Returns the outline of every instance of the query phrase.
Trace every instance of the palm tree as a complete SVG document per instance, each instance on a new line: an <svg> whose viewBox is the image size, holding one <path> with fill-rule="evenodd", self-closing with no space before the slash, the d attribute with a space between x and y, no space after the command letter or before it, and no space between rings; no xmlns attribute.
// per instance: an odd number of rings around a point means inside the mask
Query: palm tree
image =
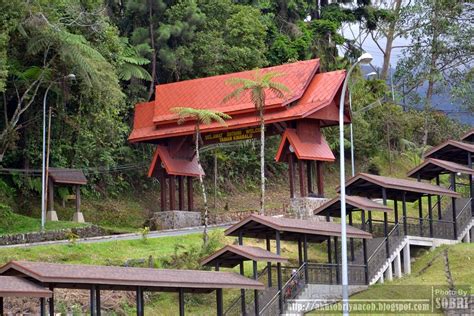
<svg viewBox="0 0 474 316"><path fill-rule="evenodd" d="M223 99L225 103L231 99L240 97L242 93L250 92L251 99L260 118L260 138L261 142L260 149L261 181L260 213L264 216L265 188L264 156L265 152L265 132L264 109L266 97L266 92L267 90L271 92L279 98L285 98L285 93L289 93L289 88L281 83L273 81L273 79L284 74L273 72L267 72L263 74L257 69L254 75L254 79L236 78L231 78L226 81L237 88Z"/></svg>
<svg viewBox="0 0 474 316"><path fill-rule="evenodd" d="M214 121L226 126L225 119L230 119L231 117L226 114L221 112L203 109L197 109L189 107L175 107L170 110L175 113L179 116L178 124L181 124L187 119L195 120L195 144L196 158L199 168L202 169L200 161L199 147L200 135L200 125L206 125L212 123ZM203 235L204 247L208 242L208 235L207 231L208 221L208 208L207 197L204 183L202 174L200 174L199 179L203 196L204 206L204 228Z"/></svg>

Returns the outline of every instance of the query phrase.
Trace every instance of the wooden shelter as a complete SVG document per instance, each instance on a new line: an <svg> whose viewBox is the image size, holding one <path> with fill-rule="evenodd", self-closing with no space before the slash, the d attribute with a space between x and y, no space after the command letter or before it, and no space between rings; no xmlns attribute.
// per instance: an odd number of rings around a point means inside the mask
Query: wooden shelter
<svg viewBox="0 0 474 316"><path fill-rule="evenodd" d="M221 111L231 116L224 127L216 122L200 127L202 138L202 146L252 139L260 135L260 120L249 95L244 93L240 98L223 103L224 98L236 88L228 84L229 78L253 78L254 70L166 84L156 85L154 101L136 104L133 129L128 140L133 143L140 142L157 144L155 155L151 163L148 175L158 177L161 184L161 210L176 209L176 190L179 196L178 209L184 210L185 181L188 188L188 210L193 210L192 201L192 179L202 173L195 160L193 137L195 130L195 123L191 118L178 126L178 115L171 110L175 107L189 107ZM298 164L299 191L301 196L315 195L324 196L323 164L334 161L334 156L320 131L322 127L338 125L338 107L345 71L321 72L319 58L262 69L262 73L273 71L281 74L276 80L289 88L290 92L283 98L279 98L272 91L267 91L264 113L266 136L282 135L279 151L275 160L288 163L291 197L295 196L295 182L297 175L293 165ZM345 111L345 122L349 123L351 119L349 111ZM179 182L178 191L176 187L176 176ZM317 194L313 186L317 181Z"/></svg>
<svg viewBox="0 0 474 316"><path fill-rule="evenodd" d="M54 204L54 199L55 185L67 186L71 186L74 188L75 196L74 195L75 203L75 208L74 221L80 222L84 222L84 218L80 209L81 204L81 200L80 185L87 185L87 180L82 170L77 169L57 168L49 168L48 173L48 220L57 220L57 216L55 215Z"/></svg>
<svg viewBox="0 0 474 316"><path fill-rule="evenodd" d="M179 296L179 315L184 316L184 293L210 293L218 289L229 289L238 288L259 290L264 288L263 284L235 273L229 272L220 272L193 270L170 270L162 269L83 265L57 264L51 263L20 261L12 261L0 268L0 276L13 276L33 280L37 283L49 288L49 315L55 315L54 298L53 294L55 288L85 289L90 291L90 311L93 316L101 314L101 290L119 290L136 292L137 315L144 316L144 302L143 295L144 291L167 292L177 292Z"/></svg>
<svg viewBox="0 0 474 316"><path fill-rule="evenodd" d="M474 129L472 129L469 131L461 137L461 141L470 143L474 143Z"/></svg>

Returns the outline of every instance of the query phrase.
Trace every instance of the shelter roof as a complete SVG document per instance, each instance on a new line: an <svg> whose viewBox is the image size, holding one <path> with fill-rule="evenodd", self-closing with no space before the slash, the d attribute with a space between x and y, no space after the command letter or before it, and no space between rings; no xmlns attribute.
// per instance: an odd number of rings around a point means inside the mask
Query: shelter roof
<svg viewBox="0 0 474 316"><path fill-rule="evenodd" d="M420 177L421 179L430 180L441 174L450 173L459 173L463 174L474 175L474 170L464 165L459 164L449 161L441 160L432 158L428 158L421 164L408 172L407 176L414 178Z"/></svg>
<svg viewBox="0 0 474 316"><path fill-rule="evenodd" d="M220 266L225 267L233 268L241 262L250 260L255 261L271 262L275 262L284 263L288 261L287 259L280 256L267 250L257 247L238 245L226 245L226 246L217 251L213 254L203 259L201 262L202 265L213 266L218 262Z"/></svg>
<svg viewBox="0 0 474 316"><path fill-rule="evenodd" d="M58 168L49 168L48 171L49 176L54 183L67 184L74 184L83 185L87 184L87 180L82 170L78 169Z"/></svg>
<svg viewBox="0 0 474 316"><path fill-rule="evenodd" d="M241 232L244 237L263 238L267 236L272 239L275 239L275 231L279 231L281 240L289 240L294 241L299 239L306 235L308 240L316 242L321 242L326 240L330 236L341 236L341 225L329 222L321 222L280 217L272 217L252 214L238 223L235 224L226 230L225 234L229 236L238 236ZM347 237L368 239L372 238L372 234L351 226L347 226Z"/></svg>
<svg viewBox="0 0 474 316"><path fill-rule="evenodd" d="M266 108L264 115L266 124L304 118L311 118L321 120L323 126L338 124L338 106L334 101L340 91L345 75L345 71L337 71L315 74L319 66L319 60L286 64L284 69L296 69L289 71L281 71L290 74L304 72L304 75L299 76L291 75L292 80L298 80L297 89L292 92L293 97L278 101L279 103ZM176 117L170 114L163 115L163 122L161 117L154 116L159 98L155 101L135 105L134 127L128 141L135 142L145 141L153 142L159 139L193 134L195 126L193 121L188 120L179 126L176 122ZM253 106L243 105L244 111L228 112L226 106L221 103L226 93L219 93L218 97L214 95L214 90L206 87L201 90L212 95L213 105L208 101L204 104L206 108L226 112L231 115L232 119L226 120L226 127L216 122L200 126L201 133L238 129L260 125L260 119ZM180 106L199 107L201 103L189 97L189 104L172 104L163 106L163 111L169 111L171 107ZM225 86L226 76L216 76L212 81L221 80L220 85ZM187 89L184 85L178 94L187 95ZM239 100L232 102L246 102L247 95L243 95ZM159 85L160 89L165 89L170 85ZM268 102L277 102L276 98L270 98ZM349 122L351 117L346 116L344 121ZM233 77L240 77L239 73L235 73ZM283 81L285 76L279 77ZM200 80L210 79L205 78Z"/></svg>
<svg viewBox="0 0 474 316"><path fill-rule="evenodd" d="M364 210L388 212L393 210L389 207L384 205L376 202L364 197L346 195L346 208L348 211L359 210ZM329 215L335 217L340 217L341 207L340 196L336 196L338 197L333 198L314 210L314 215Z"/></svg>
<svg viewBox="0 0 474 316"><path fill-rule="evenodd" d="M13 276L0 276L0 297L32 297L47 298L52 297L52 292L49 290L43 287L25 279L25 278Z"/></svg>
<svg viewBox="0 0 474 316"><path fill-rule="evenodd" d="M197 162L196 156L193 156L192 160L186 159L180 159L171 157L168 147L161 145L157 145L152 162L150 167L148 176L152 176L154 171L156 170L156 164L161 161L168 175L176 175L196 177L200 175L204 175L204 172Z"/></svg>
<svg viewBox="0 0 474 316"><path fill-rule="evenodd" d="M111 266L78 265L20 261L12 261L0 268L0 275L19 275L28 277L45 284L53 284L58 287L90 288L90 285L100 285L105 289L129 290L141 286L148 291L176 291L181 288L191 292L210 292L216 289L227 288L264 289L263 284L232 272L221 272L194 270L179 270L144 268L119 267Z"/></svg>
<svg viewBox="0 0 474 316"><path fill-rule="evenodd" d="M303 140L299 137L295 129L286 129L282 136L281 142L275 158L276 161L282 161L286 160L286 157L282 156L287 142L291 145L298 159L305 160L331 161L331 162L335 160L335 157L326 141L321 134L321 141L319 142L314 138L310 138Z"/></svg>
<svg viewBox="0 0 474 316"><path fill-rule="evenodd" d="M383 198L382 193L382 188L386 189L388 199L396 199L401 200L404 191L406 195L406 201L412 202L425 195L444 195L458 198L459 194L453 191L440 186L438 186L427 183L404 179L394 178L364 173L360 173L346 181L346 190L352 195L357 195L372 198ZM340 188L336 189L339 193Z"/></svg>
<svg viewBox="0 0 474 316"><path fill-rule="evenodd" d="M473 128L461 137L461 141L470 142L470 143L474 143L474 128Z"/></svg>
<svg viewBox="0 0 474 316"><path fill-rule="evenodd" d="M432 158L450 161L464 165L468 165L468 153L474 153L474 144L471 144L459 141L449 140L433 148L424 154L424 158Z"/></svg>
<svg viewBox="0 0 474 316"><path fill-rule="evenodd" d="M245 71L209 77L157 85L153 121L157 124L162 124L171 121L177 121L179 117L170 111L173 107L192 107L202 109L208 109L221 111L231 115L237 113L250 112L254 112L254 105L248 93L244 94L225 103L223 103L224 98L232 92L236 87L229 84L228 79L237 78L254 79L255 70ZM310 60L270 67L260 70L261 74L272 72L280 74L280 76L274 78L274 81L284 84L290 90L288 94L285 98L280 98L270 91L266 92L265 108L278 107L284 106L300 98L304 93L312 78L319 68L319 58Z"/></svg>

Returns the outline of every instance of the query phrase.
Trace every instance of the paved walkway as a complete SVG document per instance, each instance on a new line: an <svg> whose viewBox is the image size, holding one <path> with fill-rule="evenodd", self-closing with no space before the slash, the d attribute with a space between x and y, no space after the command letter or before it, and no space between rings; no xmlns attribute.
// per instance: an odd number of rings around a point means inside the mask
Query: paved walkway
<svg viewBox="0 0 474 316"><path fill-rule="evenodd" d="M114 241L125 240L134 240L141 239L142 235L139 233L129 233L125 234L111 235L77 239L76 243L93 243ZM204 228L202 225L197 227L192 227L188 228L167 230L157 231L153 231L148 234L147 238L151 239L154 238L159 238L166 237L187 235L199 233L202 233ZM54 241L48 241L42 242L21 244L7 245L0 246L0 249L5 248L11 248L30 247L46 245L53 245L68 244L71 242L68 240L56 240ZM229 227L232 223L228 224L210 225L208 226L208 230L211 231L217 229L225 229Z"/></svg>

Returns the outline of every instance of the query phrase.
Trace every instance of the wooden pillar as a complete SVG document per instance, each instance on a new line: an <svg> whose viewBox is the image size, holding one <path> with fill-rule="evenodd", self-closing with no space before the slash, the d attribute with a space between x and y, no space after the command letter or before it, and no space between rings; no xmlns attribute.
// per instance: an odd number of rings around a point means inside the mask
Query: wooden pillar
<svg viewBox="0 0 474 316"><path fill-rule="evenodd" d="M40 298L40 316L46 316L46 305L45 298ZM0 315L2 315L4 314L3 305L3 299L4 298L0 297Z"/></svg>
<svg viewBox="0 0 474 316"><path fill-rule="evenodd" d="M332 278L333 280L332 274L333 276L332 269L332 265L331 267L332 261L332 252L331 241L331 237L329 236L327 240L327 249L329 272L329 283L332 284Z"/></svg>
<svg viewBox="0 0 474 316"><path fill-rule="evenodd" d="M303 238L303 251L304 249L303 258L305 266L305 271L304 269L305 277L305 284L307 284L309 283L308 276L308 249L307 234L304 234Z"/></svg>
<svg viewBox="0 0 474 316"><path fill-rule="evenodd" d="M245 293L245 289L241 289L241 313L242 315L246 315L246 310ZM240 273L243 277L245 275L244 266L244 261L241 261L240 264ZM243 245L243 236L242 232L239 232L238 240L238 244L241 245Z"/></svg>
<svg viewBox="0 0 474 316"><path fill-rule="evenodd" d="M48 207L48 211L54 211L54 184L51 178L49 178L48 181L48 204L47 202Z"/></svg>
<svg viewBox="0 0 474 316"><path fill-rule="evenodd" d="M98 286L96 286L96 314L97 316L101 316L101 296L100 287Z"/></svg>
<svg viewBox="0 0 474 316"><path fill-rule="evenodd" d="M338 238L336 235L334 238L334 255L335 259L336 275L336 284L339 284L340 282L339 265L338 246Z"/></svg>
<svg viewBox="0 0 474 316"><path fill-rule="evenodd" d="M301 238L298 238L298 262L300 267L303 263L303 256L302 243Z"/></svg>
<svg viewBox="0 0 474 316"><path fill-rule="evenodd" d="M178 179L178 190L179 194L178 196L179 210L184 210L185 206L184 205L184 176L179 176Z"/></svg>
<svg viewBox="0 0 474 316"><path fill-rule="evenodd" d="M176 186L175 175L170 175L169 178L169 192L170 198L169 196L170 202L170 210L176 210Z"/></svg>
<svg viewBox="0 0 474 316"><path fill-rule="evenodd" d="M304 173L304 161L299 159L298 158L298 163L299 179L300 191L300 195L301 197L305 197L306 195L305 180Z"/></svg>
<svg viewBox="0 0 474 316"><path fill-rule="evenodd" d="M419 230L420 236L423 236L423 218L422 201L422 197L419 198L419 203L418 207L419 211Z"/></svg>
<svg viewBox="0 0 474 316"><path fill-rule="evenodd" d="M80 185L76 185L75 188L76 203L75 203L76 208L76 212L79 213L81 208L81 198Z"/></svg>
<svg viewBox="0 0 474 316"><path fill-rule="evenodd" d="M404 191L402 194L402 203L403 221L404 234L405 236L408 234L407 217L406 197L406 192Z"/></svg>
<svg viewBox="0 0 474 316"><path fill-rule="evenodd" d="M428 207L429 225L429 234L432 239L433 237L433 223L432 208L432 204L431 195L428 195Z"/></svg>
<svg viewBox="0 0 474 316"><path fill-rule="evenodd" d="M362 238L363 248L363 252L364 268L365 282L367 286L369 283L369 276L368 265L367 246L367 242L365 238L363 240ZM365 211L361 210L361 220L362 224L361 228L364 232L366 229L365 215Z"/></svg>
<svg viewBox="0 0 474 316"><path fill-rule="evenodd" d="M388 216L387 212L384 212L384 235L386 239L385 247L386 249L386 255L388 259L390 257L390 253L388 235ZM387 195L386 188L382 188L383 205L387 206Z"/></svg>
<svg viewBox="0 0 474 316"><path fill-rule="evenodd" d="M468 176L469 180L469 184L471 203L471 213L474 218L474 185L473 176L472 174ZM473 169L473 161L472 154L470 151L468 154L468 164L469 168Z"/></svg>
<svg viewBox="0 0 474 316"><path fill-rule="evenodd" d="M255 315L257 316L260 314L259 309L258 292L259 291L255 289L254 292L254 305ZM254 280L258 280L257 261L253 261L253 276Z"/></svg>
<svg viewBox="0 0 474 316"><path fill-rule="evenodd" d="M453 239L456 240L457 238L457 233L456 210L456 198L453 197L452 200L452 211L453 229ZM451 173L451 184L453 191L456 191L456 175L455 173Z"/></svg>
<svg viewBox="0 0 474 316"><path fill-rule="evenodd" d="M187 189L188 207L188 211L192 212L194 208L193 203L193 186L192 177L187 176Z"/></svg>
<svg viewBox="0 0 474 316"><path fill-rule="evenodd" d="M350 239L349 237L350 247L350 251L351 261L353 262L355 259L354 243L354 239L351 237ZM353 218L352 211L349 211L349 225L352 226L353 224Z"/></svg>
<svg viewBox="0 0 474 316"><path fill-rule="evenodd" d="M143 293L143 289L139 286L137 286L136 291L136 300L137 312L137 316L144 316L144 306Z"/></svg>
<svg viewBox="0 0 474 316"><path fill-rule="evenodd" d="M96 316L97 311L96 304L97 301L96 296L96 286L94 285L92 285L90 289L90 312L91 316ZM53 315L55 314L50 314Z"/></svg>
<svg viewBox="0 0 474 316"><path fill-rule="evenodd" d="M2 297L0 297L0 315L4 315L4 298ZM39 299L44 306L44 298ZM44 309L40 309L43 311L44 313ZM42 315L44 315L43 313Z"/></svg>
<svg viewBox="0 0 474 316"><path fill-rule="evenodd" d="M437 202L438 216L438 220L441 220L442 218L442 212L441 199L440 195L437 195ZM436 177L436 185L440 186L440 178L438 174Z"/></svg>
<svg viewBox="0 0 474 316"><path fill-rule="evenodd" d="M179 295L179 314L180 316L184 316L185 314L185 307L184 294L184 290L183 288L179 288L178 297Z"/></svg>
<svg viewBox="0 0 474 316"><path fill-rule="evenodd" d="M54 309L55 311L54 302L54 287L51 285L50 284L49 289L52 293L52 296L50 297L48 301L49 309L49 315L52 316L54 315Z"/></svg>
<svg viewBox="0 0 474 316"><path fill-rule="evenodd" d="M294 162L293 155L294 154L290 153L288 155L288 159L289 177L290 194L290 198L294 198L295 196L295 190L294 177L295 173L294 168Z"/></svg>
<svg viewBox="0 0 474 316"><path fill-rule="evenodd" d="M313 161L309 161L311 160L307 161L306 169L307 173L307 181L308 195L311 193L313 193L313 169Z"/></svg>
<svg viewBox="0 0 474 316"><path fill-rule="evenodd" d="M372 211L368 211L368 215L369 231L371 233L373 233L373 229L372 216Z"/></svg>
<svg viewBox="0 0 474 316"><path fill-rule="evenodd" d="M163 167L160 174L161 198L161 211L166 211L167 209L166 186L167 188L166 177L166 172L164 168Z"/></svg>
<svg viewBox="0 0 474 316"><path fill-rule="evenodd" d="M216 289L216 298L217 314L218 316L222 316L223 314L223 290L221 289ZM218 261L215 266L215 271L219 271L220 270L220 266Z"/></svg>
<svg viewBox="0 0 474 316"><path fill-rule="evenodd" d="M277 264L277 284L279 293L279 310L281 314L283 311L283 297L284 293L282 293L282 277L281 264L279 261ZM280 236L280 232L278 230L274 233L276 233L276 254L279 255L281 254Z"/></svg>
<svg viewBox="0 0 474 316"><path fill-rule="evenodd" d="M267 266L268 280L268 287L272 287L272 269L271 262L267 262ZM269 236L267 234L266 239L266 249L267 251L271 251L271 244Z"/></svg>
<svg viewBox="0 0 474 316"><path fill-rule="evenodd" d="M395 225L399 223L398 205L398 200L396 197L394 200L394 219Z"/></svg>
<svg viewBox="0 0 474 316"><path fill-rule="evenodd" d="M324 195L324 182L323 175L324 177L323 166L323 162L321 161L316 161L316 166L317 180L318 192L318 196L323 197Z"/></svg>

